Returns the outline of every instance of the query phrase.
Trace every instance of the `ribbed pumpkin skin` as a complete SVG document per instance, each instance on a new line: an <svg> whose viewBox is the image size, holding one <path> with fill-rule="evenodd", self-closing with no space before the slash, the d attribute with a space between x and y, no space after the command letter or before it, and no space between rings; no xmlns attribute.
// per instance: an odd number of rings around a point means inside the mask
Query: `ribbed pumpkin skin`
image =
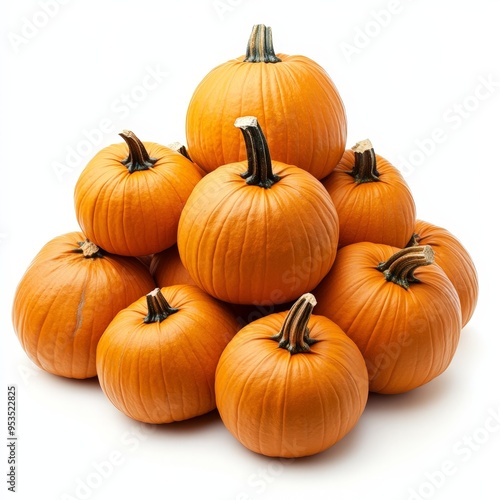
<svg viewBox="0 0 500 500"><path fill-rule="evenodd" d="M338 220L335 208L330 197L319 181L302 169L273 161L273 171L282 178L269 189L248 185L239 175L247 169L246 161L223 166L205 176L194 189L183 210L179 224L178 247L181 260L196 284L216 298L234 304L279 304L293 300L316 286L332 266L337 251L338 233Z"/></svg>
<svg viewBox="0 0 500 500"><path fill-rule="evenodd" d="M157 254L153 255L150 265L150 271L158 287L163 287L182 284L196 285L183 265L179 255L177 245L173 245L173 246Z"/></svg>
<svg viewBox="0 0 500 500"><path fill-rule="evenodd" d="M126 143L111 145L98 152L81 173L75 187L75 209L78 222L82 230L90 240L108 252L128 256L141 256L161 251L176 243L178 222L182 208L189 195L201 176L191 162L179 153L155 143L143 142L151 157L159 159L152 169L130 173L121 162L129 155Z"/></svg>
<svg viewBox="0 0 500 500"><path fill-rule="evenodd" d="M354 243L365 241L376 243L381 243L401 248L407 244L413 233L416 217L416 208L412 194L406 182L400 172L381 156L376 155L377 163L377 168L380 174L380 181L357 184L352 176L348 174L354 166L354 153L350 149L345 151L341 161L330 175L322 181L325 187L331 196L338 212L340 233L339 247Z"/></svg>
<svg viewBox="0 0 500 500"><path fill-rule="evenodd" d="M472 317L478 301L479 288L477 271L472 258L463 245L454 235L444 228L435 225L425 221L417 220L414 231L418 238L418 245L429 245L435 250L435 261L444 271L456 289L460 299L462 315L462 328L466 325Z"/></svg>
<svg viewBox="0 0 500 500"><path fill-rule="evenodd" d="M299 457L320 453L335 444L355 426L365 407L368 394L368 377L363 358L355 345L340 328L326 318L312 315L309 323L310 337L319 341L311 346L311 352L291 354L270 337L278 333L287 313L282 311L258 320L240 330L223 352L217 368L215 385L217 406L224 424L237 440L254 452L273 457Z"/></svg>
<svg viewBox="0 0 500 500"><path fill-rule="evenodd" d="M117 314L102 336L97 348L97 369L99 381L105 394L118 409L131 418L148 423L167 423L184 420L204 414L215 409L214 383L216 366L222 351L237 331L238 326L232 314L215 300L196 287L187 284L162 288L161 292L171 306L180 310L159 323L143 323L148 310L145 296Z"/></svg>
<svg viewBox="0 0 500 500"><path fill-rule="evenodd" d="M79 248L78 243L85 240L83 233L73 232L56 237L45 245L35 257L18 285L13 302L13 325L22 347L33 362L44 370L53 374L70 378L82 379L96 376L96 347L100 337L116 313L155 287L154 282L147 269L136 259L111 255L94 258L86 258L75 250Z"/></svg>
<svg viewBox="0 0 500 500"><path fill-rule="evenodd" d="M220 65L209 72L196 88L189 104L186 119L186 136L188 149L193 161L208 172L226 164L241 161L246 158L244 141L240 133L233 127L236 117L243 115L253 115L258 117L267 140L272 158L287 164L299 166L319 179L329 174L340 160L345 149L347 133L347 125L345 109L336 87L327 73L319 64L304 56L277 55L283 61L275 63L255 63L245 62L242 56Z"/></svg>
<svg viewBox="0 0 500 500"><path fill-rule="evenodd" d="M442 269L434 264L416 269L415 275L422 283L411 283L408 290L395 283L386 281L382 272L375 269L379 263L387 261L398 249L390 246L365 242L353 244L339 249L336 260L329 274L313 292L317 299L316 313L324 315L337 323L358 346L366 361L370 378L370 391L389 394L406 392L427 383L442 373L449 366L458 345L461 327L460 303L456 290Z"/></svg>

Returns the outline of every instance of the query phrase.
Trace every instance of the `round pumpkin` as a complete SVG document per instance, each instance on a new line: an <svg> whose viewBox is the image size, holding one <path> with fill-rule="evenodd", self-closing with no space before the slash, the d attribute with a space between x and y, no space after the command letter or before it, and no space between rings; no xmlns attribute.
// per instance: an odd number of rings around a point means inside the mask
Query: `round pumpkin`
<svg viewBox="0 0 500 500"><path fill-rule="evenodd" d="M102 334L115 315L154 287L154 282L147 268L138 259L113 255L104 252L78 232L71 232L52 239L39 251L22 277L15 292L12 314L14 329L24 350L33 362L44 370L53 374L70 378L82 379L96 376L96 347Z"/></svg>
<svg viewBox="0 0 500 500"><path fill-rule="evenodd" d="M267 456L292 458L317 454L332 446L353 429L364 410L368 395L368 376L363 357L356 346L335 323L322 316L311 315L315 302L314 296L308 293L299 298L288 312L275 313L255 321L245 327L229 342L218 363L215 386L217 407L224 424L234 437L248 449Z"/></svg>
<svg viewBox="0 0 500 500"><path fill-rule="evenodd" d="M428 383L446 370L452 360L459 341L461 326L460 300L454 286L441 268L435 264L432 248L428 245L400 249L386 245L362 242L346 246L339 250L332 269L314 292L318 302L317 313L324 315L339 325L356 344L365 358L370 378L370 391L389 394L406 392Z"/></svg>
<svg viewBox="0 0 500 500"><path fill-rule="evenodd" d="M142 256L162 251L176 243L178 222L182 208L195 185L201 179L201 175L191 161L178 152L164 146L150 142L143 143L129 130L120 134L125 142L105 147L94 156L81 173L76 183L74 195L77 220L83 232L89 239L108 252L128 256Z"/></svg>
<svg viewBox="0 0 500 500"><path fill-rule="evenodd" d="M242 138L231 126L241 114L258 116L269 143L269 147L273 158L284 163L298 166L306 170L319 179L329 174L340 160L345 149L347 130L345 109L337 89L328 73L319 64L307 57L299 55L274 54L271 29L263 25L255 25L248 41L246 55L228 61L212 69L197 86L188 105L186 120L186 136L189 153L194 162L209 173L221 165L242 161L246 158L245 144Z"/></svg>
<svg viewBox="0 0 500 500"><path fill-rule="evenodd" d="M479 291L478 276L477 271L471 256L458 238L446 229L422 220L417 220L414 231L414 235L408 245L430 245L433 249L435 253L435 261L445 272L457 291L460 300L462 316L462 328L468 323L474 312L477 304Z"/></svg>
<svg viewBox="0 0 500 500"><path fill-rule="evenodd" d="M179 223L178 246L181 261L197 285L214 297L233 304L271 305L292 301L318 284L332 266L336 254L338 238L338 221L334 204L321 182L303 169L271 160L266 141L256 117L240 117L235 123L245 137L248 160L223 166L206 175L196 186L183 209Z"/></svg>
<svg viewBox="0 0 500 500"><path fill-rule="evenodd" d="M197 287L189 285L178 285L154 290L119 312L111 322L100 339L97 350L97 374L103 391L116 408L131 418L146 423L167 423L184 420L207 413L215 409L215 370L222 351L237 331L238 326L231 312Z"/></svg>
<svg viewBox="0 0 500 500"><path fill-rule="evenodd" d="M180 258L178 249L176 244L167 249L152 256L150 263L149 269L158 287L163 288L161 287L183 284L197 285L190 276L183 264Z"/></svg>
<svg viewBox="0 0 500 500"><path fill-rule="evenodd" d="M352 149L346 150L340 162L329 176L322 181L327 190L330 194L338 212L340 237L339 247L358 242L366 241L376 243L381 243L401 248L406 245L414 230L416 218L416 208L410 188L399 171L385 159L375 153L370 140L358 142Z"/></svg>

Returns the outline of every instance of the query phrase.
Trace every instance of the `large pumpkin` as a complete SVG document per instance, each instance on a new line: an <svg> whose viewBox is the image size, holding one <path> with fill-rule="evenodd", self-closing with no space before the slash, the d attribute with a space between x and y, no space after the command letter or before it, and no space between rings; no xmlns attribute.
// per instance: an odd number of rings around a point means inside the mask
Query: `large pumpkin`
<svg viewBox="0 0 500 500"><path fill-rule="evenodd" d="M35 257L20 281L15 293L12 312L14 329L23 348L32 361L45 371L61 376L80 379L96 376L96 346L102 334L115 315L154 287L154 282L147 268L135 258L117 256L108 254L89 241L78 231L56 237L45 245Z"/></svg>
<svg viewBox="0 0 500 500"><path fill-rule="evenodd" d="M379 393L402 393L425 384L444 372L449 365L457 348L461 327L461 315L459 297L454 287L442 269L434 263L433 249L428 245L400 249L386 245L363 242L340 248L331 271L314 292L318 302L317 313L325 315L340 326L359 348L365 359L370 377L370 390Z"/></svg>
<svg viewBox="0 0 500 500"><path fill-rule="evenodd" d="M162 251L176 243L178 221L185 202L195 185L202 178L196 166L180 153L169 148L155 143L148 142L142 143L130 130L119 134L126 142L108 146L99 151L83 170L77 181L74 192L76 216L81 228L85 235L103 249L116 254L130 256L141 256Z"/></svg>
<svg viewBox="0 0 500 500"><path fill-rule="evenodd" d="M368 374L363 358L356 346L335 323L322 316L311 315L316 299L310 294L306 294L297 300L288 312L275 313L251 323L240 331L226 347L217 366L215 387L217 407L225 426L244 446L257 453L275 457L298 457L316 454L334 445L355 426L365 407L368 394Z"/></svg>
<svg viewBox="0 0 500 500"><path fill-rule="evenodd" d="M233 304L279 304L294 300L318 284L332 266L336 254L338 238L338 219L332 200L320 181L302 169L271 160L266 141L255 117L240 117L235 124L242 132L246 140L248 160L223 166L208 174L198 183L187 202L179 221L178 248L182 262L197 285L216 298Z"/></svg>
<svg viewBox="0 0 500 500"><path fill-rule="evenodd" d="M100 384L105 394L118 409L131 418L148 423L168 423L187 419L204 414L215 409L215 369L222 351L239 328L232 313L214 299L193 285L178 285L154 290L117 314L100 339L97 351L97 371Z"/></svg>
<svg viewBox="0 0 500 500"><path fill-rule="evenodd" d="M352 149L346 150L340 162L329 176L322 181L327 190L330 194L338 212L340 233L339 246L365 241L390 245L401 248L405 246L413 233L416 217L416 207L409 187L400 172L383 157L376 155L370 140L358 142Z"/></svg>
<svg viewBox="0 0 500 500"><path fill-rule="evenodd" d="M435 253L435 261L444 271L456 289L460 300L462 316L462 328L468 323L474 312L477 304L479 291L478 276L477 271L471 256L457 237L446 229L422 220L417 220L414 231L415 233L408 245L430 245L433 249Z"/></svg>
<svg viewBox="0 0 500 500"><path fill-rule="evenodd" d="M246 55L228 61L211 70L198 85L194 92L188 107L186 119L186 134L189 153L194 162L208 172L222 165L244 160L246 156L243 138L231 127L235 120L243 114L257 116L266 135L272 156L275 160L301 167L320 179L328 175L339 161L345 149L347 130L345 109L336 87L324 68L309 58L298 55L275 54L272 42L271 28L263 25L255 25L248 42Z"/></svg>

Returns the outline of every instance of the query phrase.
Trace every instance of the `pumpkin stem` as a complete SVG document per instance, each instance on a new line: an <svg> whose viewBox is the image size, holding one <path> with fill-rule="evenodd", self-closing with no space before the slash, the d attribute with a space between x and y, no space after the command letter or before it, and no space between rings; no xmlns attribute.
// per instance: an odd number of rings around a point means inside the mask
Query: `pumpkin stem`
<svg viewBox="0 0 500 500"><path fill-rule="evenodd" d="M138 171L147 170L153 167L158 160L154 158L150 158L148 152L143 144L134 133L128 130L125 130L119 134L125 141L129 148L129 154L121 163L126 166L130 173Z"/></svg>
<svg viewBox="0 0 500 500"><path fill-rule="evenodd" d="M354 166L351 172L348 172L354 179L357 184L379 181L379 172L377 171L376 156L370 140L366 139L355 144L352 150L354 152L355 160Z"/></svg>
<svg viewBox="0 0 500 500"><path fill-rule="evenodd" d="M244 62L257 63L255 62L274 63L281 62L281 59L276 56L274 51L272 37L272 32L271 28L259 23L258 25L254 25L248 42Z"/></svg>
<svg viewBox="0 0 500 500"><path fill-rule="evenodd" d="M429 244L424 246L411 246L400 250L394 254L385 262L380 263L376 268L383 273L386 280L396 283L406 289L409 288L410 283L418 283L419 281L414 275L414 271L419 267L429 265L434 262L434 252Z"/></svg>
<svg viewBox="0 0 500 500"><path fill-rule="evenodd" d="M256 117L250 116L246 116L237 118L234 125L242 131L245 142L248 166L247 172L242 173L241 176L246 179L247 184L262 187L267 189L280 180L279 176L274 174L272 168L272 163L267 142Z"/></svg>
<svg viewBox="0 0 500 500"><path fill-rule="evenodd" d="M420 238L421 238L419 234L414 233L406 245L406 247L410 247L419 245Z"/></svg>
<svg viewBox="0 0 500 500"><path fill-rule="evenodd" d="M179 153L186 158L191 161L193 161L188 153L187 149L182 143L178 142L175 142L168 145L167 146L167 147Z"/></svg>
<svg viewBox="0 0 500 500"><path fill-rule="evenodd" d="M148 308L148 314L144 319L144 323L148 323L161 322L165 319L172 314L176 313L179 309L171 307L161 292L160 288L156 288L155 290L146 295L147 304Z"/></svg>
<svg viewBox="0 0 500 500"><path fill-rule="evenodd" d="M314 296L310 293L306 293L297 300L290 309L278 334L270 338L277 341L280 348L286 349L292 354L310 351L310 345L314 344L317 340L309 338L309 334L308 323L313 309L317 302Z"/></svg>
<svg viewBox="0 0 500 500"><path fill-rule="evenodd" d="M78 242L79 248L72 250L76 253L82 253L85 258L99 258L103 257L103 253L101 249L97 245L90 241L91 240L86 239L86 240L82 242Z"/></svg>

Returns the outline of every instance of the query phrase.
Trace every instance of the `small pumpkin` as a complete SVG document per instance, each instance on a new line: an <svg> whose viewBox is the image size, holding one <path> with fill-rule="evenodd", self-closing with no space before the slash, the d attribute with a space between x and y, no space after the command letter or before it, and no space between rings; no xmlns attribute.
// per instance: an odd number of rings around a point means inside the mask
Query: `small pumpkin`
<svg viewBox="0 0 500 500"><path fill-rule="evenodd" d="M146 293L155 285L147 268L136 259L108 254L91 242L80 232L71 232L57 237L45 244L35 257L21 279L15 293L12 312L13 327L23 348L31 360L42 369L53 374L69 378L82 379L96 376L96 350L98 341L115 314Z"/></svg>
<svg viewBox="0 0 500 500"><path fill-rule="evenodd" d="M362 242L340 248L332 269L314 292L318 302L317 313L324 315L339 325L356 344L365 358L370 378L370 391L388 394L403 393L428 383L446 370L452 360L458 344L461 330L461 314L459 298L454 286L441 268L434 264L433 249L428 245L400 249L386 245Z"/></svg>
<svg viewBox="0 0 500 500"><path fill-rule="evenodd" d="M271 160L267 143L256 117L239 117L234 125L241 130L247 145L247 160L223 166L208 174L197 184L183 209L179 223L178 246L181 261L196 284L212 296L229 303L262 305L279 304L294 300L318 284L332 266L336 254L338 238L338 221L334 204L321 182L303 169Z"/></svg>
<svg viewBox="0 0 500 500"><path fill-rule="evenodd" d="M179 285L169 287L157 288L119 312L111 322L99 341L97 352L97 375L103 391L116 408L131 418L141 422L158 424L184 420L207 413L215 409L215 396L214 389L216 365L224 348L236 332L238 327L232 313L214 299L195 286Z"/></svg>
<svg viewBox="0 0 500 500"><path fill-rule="evenodd" d="M338 212L340 233L339 247L362 241L385 244L401 248L406 245L414 230L416 218L416 207L410 188L399 171L384 158L376 154L370 141L364 140L356 144L352 149L346 150L340 162L329 176L322 181L330 194Z"/></svg>
<svg viewBox="0 0 500 500"><path fill-rule="evenodd" d="M218 363L215 386L217 407L224 424L234 437L248 449L267 456L292 458L317 454L332 446L353 429L364 410L368 395L368 374L363 358L357 347L336 324L322 316L311 315L316 299L308 292L298 299L288 312L275 313L255 321L246 326L229 342Z"/></svg>
<svg viewBox="0 0 500 500"><path fill-rule="evenodd" d="M458 238L446 229L422 220L417 220L416 223L413 236L407 246L418 245L430 245L433 249L435 253L435 261L445 272L457 291L460 300L462 316L462 328L468 323L474 312L477 304L479 291L478 276L477 271L471 256Z"/></svg>
<svg viewBox="0 0 500 500"><path fill-rule="evenodd" d="M345 149L347 126L345 109L337 88L324 68L308 57L298 55L274 54L271 28L260 24L254 26L248 41L246 55L232 59L212 69L196 87L188 106L186 118L186 133L188 150L194 162L209 173L221 165L245 160L246 150L244 140L231 126L241 114L258 116L269 143L272 156L276 160L303 168L319 179L329 174L340 160Z"/></svg>
<svg viewBox="0 0 500 500"><path fill-rule="evenodd" d="M176 243L178 222L182 208L195 185L201 179L201 175L191 161L178 152L156 143L148 142L142 143L132 131L124 131L120 135L126 142L119 144L113 144L104 148L96 154L82 171L76 183L74 195L76 216L83 233L98 246L111 253L128 256L141 256L159 252Z"/></svg>

